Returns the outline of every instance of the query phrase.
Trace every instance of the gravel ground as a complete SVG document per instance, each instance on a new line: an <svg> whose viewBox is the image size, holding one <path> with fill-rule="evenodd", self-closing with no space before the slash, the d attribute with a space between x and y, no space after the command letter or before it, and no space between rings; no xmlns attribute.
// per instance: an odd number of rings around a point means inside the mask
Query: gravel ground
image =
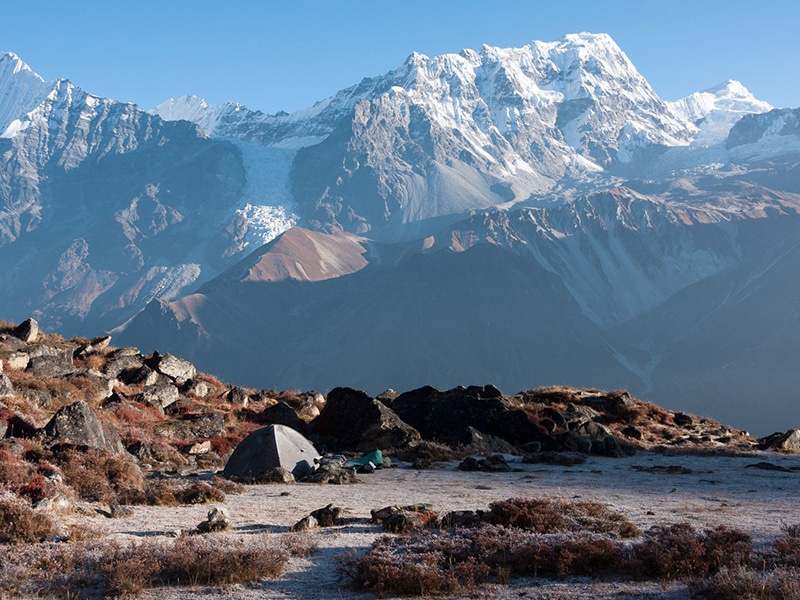
<svg viewBox="0 0 800 600"><path fill-rule="evenodd" d="M187 598L259 598L292 599L373 598L370 594L356 594L338 579L336 556L352 551L364 551L382 531L367 522L371 510L397 504L426 503L435 511L486 508L490 502L519 496L593 500L607 504L640 527L686 521L699 528L727 525L749 533L759 545L779 533L782 525L800 523L800 457L764 454L742 457L717 457L667 456L641 452L634 457L619 459L593 457L574 467L514 464L514 473L467 473L456 470L455 463L444 463L432 470L418 471L400 467L360 476L363 483L352 485L281 484L248 486L243 494L228 496L225 506L236 529L230 535L250 535L260 531L281 537L290 526L313 510L331 503L344 509L353 522L345 526L317 530L304 535L314 536L319 548L305 558L292 558L282 579L226 589L184 588L157 589L138 596L143 599L169 600ZM583 579L554 582L528 579L515 581L511 586L488 585L476 593L453 598L532 599L653 599L676 600L688 598L684 585L609 583ZM205 519L209 505L174 508L134 507L132 516L118 519L89 518L113 537L120 539L140 539L150 536L174 536L178 530L189 530ZM747 466L765 462L795 471L768 470ZM680 466L692 473L668 472ZM656 472L643 470L657 466Z"/></svg>

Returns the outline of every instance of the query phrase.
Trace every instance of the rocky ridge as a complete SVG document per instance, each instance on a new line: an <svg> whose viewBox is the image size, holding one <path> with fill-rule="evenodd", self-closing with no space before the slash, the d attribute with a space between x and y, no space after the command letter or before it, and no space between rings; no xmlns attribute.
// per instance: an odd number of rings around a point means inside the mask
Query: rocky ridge
<svg viewBox="0 0 800 600"><path fill-rule="evenodd" d="M390 390L375 398L351 388L336 388L325 397L317 393L260 391L224 385L211 376L198 373L192 364L173 355L143 354L134 348L113 348L107 338L69 340L37 332L34 320L18 326L4 325L0 334L2 447L8 454L34 443L54 451L72 448L134 457L142 468L164 471L222 467L229 452L249 433L268 423L291 422L292 426L329 451L361 452L377 448L415 458L420 464L447 457L504 448L523 455L565 451L616 456L659 447L664 451L743 452L765 447L797 451L797 435L792 431L759 441L745 433L707 419L662 409L632 397L625 391L610 392L562 387L537 388L509 396L492 386L459 387L443 392L427 387L399 394ZM50 357L62 368L40 367L37 358Z"/></svg>

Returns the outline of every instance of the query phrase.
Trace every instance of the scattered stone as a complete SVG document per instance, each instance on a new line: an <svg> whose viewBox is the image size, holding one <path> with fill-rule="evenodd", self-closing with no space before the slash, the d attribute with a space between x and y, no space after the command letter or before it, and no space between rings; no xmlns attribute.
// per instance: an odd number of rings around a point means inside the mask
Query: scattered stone
<svg viewBox="0 0 800 600"><path fill-rule="evenodd" d="M447 513L440 518L439 523L441 528L451 528L474 527L480 525L484 520L484 516L485 512L481 510L459 510L457 511L451 511Z"/></svg>
<svg viewBox="0 0 800 600"><path fill-rule="evenodd" d="M200 533L208 533L228 530L232 528L226 509L219 507L214 507L208 511L207 517L206 521L199 523L196 529Z"/></svg>
<svg viewBox="0 0 800 600"><path fill-rule="evenodd" d="M793 470L789 468L772 463L764 461L760 462L746 465L745 468L754 468L764 470L784 472L792 472Z"/></svg>
<svg viewBox="0 0 800 600"><path fill-rule="evenodd" d="M258 483L276 483L283 484L294 483L296 480L292 472L285 468L281 467L273 467L263 472L258 478Z"/></svg>
<svg viewBox="0 0 800 600"><path fill-rule="evenodd" d="M109 423L104 426L93 411L85 401L78 401L58 410L49 422L45 425L44 430L49 439L50 445L72 445L106 450L113 454L121 454L125 451L118 434Z"/></svg>
<svg viewBox="0 0 800 600"><path fill-rule="evenodd" d="M360 481L356 476L355 469L350 469L334 463L321 463L315 470L304 478L304 482L323 484L333 484L340 485L360 483Z"/></svg>
<svg viewBox="0 0 800 600"><path fill-rule="evenodd" d="M248 406L250 401L250 397L246 391L240 387L234 386L229 390L225 396L226 400L230 403L240 405L244 407Z"/></svg>
<svg viewBox="0 0 800 600"><path fill-rule="evenodd" d="M645 467L638 465L634 465L632 468L637 471L658 474L674 474L685 475L694 473L691 469L680 465L671 465L665 466L661 465L657 465L649 467Z"/></svg>
<svg viewBox="0 0 800 600"><path fill-rule="evenodd" d="M29 318L21 323L12 331L12 335L27 343L32 343L39 337L39 328L38 323L34 318Z"/></svg>
<svg viewBox="0 0 800 600"><path fill-rule="evenodd" d="M341 516L342 514L342 509L329 503L326 507L315 510L310 513L310 516L316 520L320 527L327 527L341 525L343 521Z"/></svg>
<svg viewBox="0 0 800 600"><path fill-rule="evenodd" d="M371 522L381 524L388 531L394 533L408 533L422 530L427 527L439 527L439 519L430 509L429 505L421 504L414 505L402 506L394 505L371 511Z"/></svg>
<svg viewBox="0 0 800 600"><path fill-rule="evenodd" d="M536 452L538 453L526 454L521 461L526 464L548 464L569 467L586 462L586 456L582 454L561 452Z"/></svg>
<svg viewBox="0 0 800 600"><path fill-rule="evenodd" d="M132 508L128 506L116 504L110 507L110 518L125 518L133 516L134 512Z"/></svg>
<svg viewBox="0 0 800 600"><path fill-rule="evenodd" d="M187 383L187 393L192 395L198 398L205 398L208 394L210 390L208 384L201 380L193 379Z"/></svg>
<svg viewBox="0 0 800 600"><path fill-rule="evenodd" d="M676 412L673 416L673 421L677 426L684 427L690 426L694 423L694 419L689 415L685 413L681 412Z"/></svg>
<svg viewBox="0 0 800 600"><path fill-rule="evenodd" d="M458 465L458 469L464 471L502 472L510 472L511 468L508 464L504 456L499 454L495 454L484 458L479 458L472 456L467 457Z"/></svg>
<svg viewBox="0 0 800 600"><path fill-rule="evenodd" d="M317 521L314 517L309 515L303 518L292 526L289 530L293 532L298 532L307 531L315 529L319 527L319 525Z"/></svg>
<svg viewBox="0 0 800 600"><path fill-rule="evenodd" d="M190 455L199 455L208 454L211 450L211 442L207 440L199 443L192 444L189 448L187 452Z"/></svg>

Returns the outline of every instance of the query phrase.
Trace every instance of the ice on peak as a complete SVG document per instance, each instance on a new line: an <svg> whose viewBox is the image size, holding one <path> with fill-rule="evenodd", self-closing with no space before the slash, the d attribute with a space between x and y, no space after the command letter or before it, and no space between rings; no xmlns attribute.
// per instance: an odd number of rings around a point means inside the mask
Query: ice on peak
<svg viewBox="0 0 800 600"><path fill-rule="evenodd" d="M706 92L718 97L731 97L744 98L756 100L752 93L740 81L730 79L726 81L704 90L705 94Z"/></svg>
<svg viewBox="0 0 800 600"><path fill-rule="evenodd" d="M694 125L697 129L694 139L694 145L707 146L724 141L733 125L746 114L755 114L767 112L773 108L769 103L759 100L741 83L735 80L728 80L703 91L694 93L679 100L667 103L670 109L677 117Z"/></svg>
<svg viewBox="0 0 800 600"><path fill-rule="evenodd" d="M48 83L15 54L11 52L0 53L0 87L3 91L0 101L0 137L9 138L25 129L24 122L27 114L33 110L45 100L48 94L56 84L52 82Z"/></svg>

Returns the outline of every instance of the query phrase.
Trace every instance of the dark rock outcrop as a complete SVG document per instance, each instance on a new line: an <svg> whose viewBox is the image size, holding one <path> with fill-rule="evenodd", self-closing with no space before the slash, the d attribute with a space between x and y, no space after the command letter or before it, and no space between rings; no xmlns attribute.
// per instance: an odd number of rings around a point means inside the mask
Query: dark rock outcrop
<svg viewBox="0 0 800 600"><path fill-rule="evenodd" d="M457 387L447 391L441 392L429 386L403 393L392 401L392 407L401 419L418 430L424 439L453 444L469 443L471 437L466 428L472 427L484 434L495 436L517 446L540 438L540 430L530 422L525 411L512 407L499 389L489 385L483 386Z"/></svg>
<svg viewBox="0 0 800 600"><path fill-rule="evenodd" d="M791 429L785 432L777 432L759 440L760 448L767 450L775 450L785 452L796 453L800 452L800 430L795 429Z"/></svg>
<svg viewBox="0 0 800 600"><path fill-rule="evenodd" d="M326 405L312 425L313 432L329 440L337 448L361 451L402 447L414 442L420 441L420 433L401 419L396 413L377 400L370 397L364 392L349 388L339 387L333 389L328 395Z"/></svg>

